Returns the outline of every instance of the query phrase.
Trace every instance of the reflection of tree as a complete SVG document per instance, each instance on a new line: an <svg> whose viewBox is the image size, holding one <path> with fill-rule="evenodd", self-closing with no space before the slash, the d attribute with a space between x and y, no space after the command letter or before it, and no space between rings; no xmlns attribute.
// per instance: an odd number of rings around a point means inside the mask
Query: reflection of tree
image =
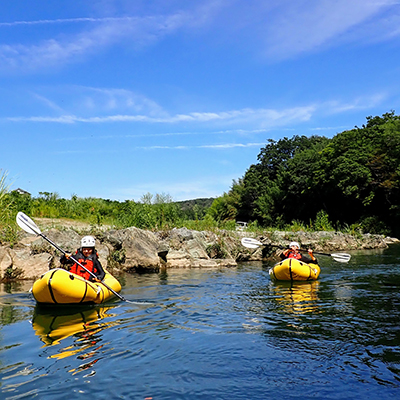
<svg viewBox="0 0 400 400"><path fill-rule="evenodd" d="M13 324L22 321L30 320L32 311L30 299L27 294L31 285L31 281L11 281L7 282L0 282L0 326L3 326Z"/></svg>
<svg viewBox="0 0 400 400"><path fill-rule="evenodd" d="M4 304L1 306L0 317L0 326L8 325L11 324L31 318L30 317L30 315L31 311L24 311L20 306L16 306L8 304Z"/></svg>

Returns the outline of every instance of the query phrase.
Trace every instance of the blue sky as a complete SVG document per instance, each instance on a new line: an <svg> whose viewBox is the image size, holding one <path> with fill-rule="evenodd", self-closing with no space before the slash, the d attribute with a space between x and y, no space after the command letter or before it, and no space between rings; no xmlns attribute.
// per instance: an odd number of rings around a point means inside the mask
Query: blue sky
<svg viewBox="0 0 400 400"><path fill-rule="evenodd" d="M217 197L229 191L233 181L243 176L268 140L299 135L318 135L332 137L341 131L365 124L367 116L381 115L392 110L399 114L400 90L400 2L392 0L176 0L20 0L0 2L0 123L2 151L0 169L7 174L11 189L22 188L36 197L41 192L56 192L62 197L96 197L123 201L128 199L138 201L147 193L169 194L175 201L205 197Z"/></svg>

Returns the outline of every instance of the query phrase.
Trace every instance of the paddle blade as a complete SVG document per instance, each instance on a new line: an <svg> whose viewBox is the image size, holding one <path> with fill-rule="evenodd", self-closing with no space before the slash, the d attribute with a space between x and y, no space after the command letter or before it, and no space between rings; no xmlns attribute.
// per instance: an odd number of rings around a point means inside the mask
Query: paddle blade
<svg viewBox="0 0 400 400"><path fill-rule="evenodd" d="M330 255L334 260L338 262L345 263L349 262L350 258L351 258L350 254L344 253L334 253Z"/></svg>
<svg viewBox="0 0 400 400"><path fill-rule="evenodd" d="M28 233L38 235L42 234L39 228L27 215L22 212L18 212L16 219L17 224L25 231Z"/></svg>
<svg viewBox="0 0 400 400"><path fill-rule="evenodd" d="M263 243L255 239L249 238L242 238L241 242L244 247L255 249L261 246L263 246Z"/></svg>

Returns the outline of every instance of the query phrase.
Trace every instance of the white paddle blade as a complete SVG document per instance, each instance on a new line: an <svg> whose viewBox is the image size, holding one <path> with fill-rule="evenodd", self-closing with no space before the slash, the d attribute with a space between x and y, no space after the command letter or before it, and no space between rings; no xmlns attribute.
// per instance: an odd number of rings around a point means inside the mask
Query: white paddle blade
<svg viewBox="0 0 400 400"><path fill-rule="evenodd" d="M28 233L38 235L42 234L39 228L27 215L22 212L18 212L16 219L17 224L25 231Z"/></svg>
<svg viewBox="0 0 400 400"><path fill-rule="evenodd" d="M349 262L350 258L351 258L350 254L344 253L334 253L330 255L334 260L338 262L345 263Z"/></svg>
<svg viewBox="0 0 400 400"><path fill-rule="evenodd" d="M255 239L249 238L242 238L241 242L244 247L255 249L261 246L263 246L263 243Z"/></svg>

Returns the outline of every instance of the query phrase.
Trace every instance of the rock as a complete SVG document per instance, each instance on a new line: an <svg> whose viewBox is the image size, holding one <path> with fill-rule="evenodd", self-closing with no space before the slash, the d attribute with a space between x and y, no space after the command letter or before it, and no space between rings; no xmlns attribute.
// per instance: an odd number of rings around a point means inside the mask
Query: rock
<svg viewBox="0 0 400 400"><path fill-rule="evenodd" d="M223 243L218 235L214 233L202 231L202 232L190 230L183 228L177 229L175 228L171 230L170 235L163 240L169 243L169 250L166 259L167 261L166 268L214 268L220 266L237 266L235 258L230 251L232 247L237 247L237 244L233 246L228 244L227 240ZM236 236L234 241L237 242Z"/></svg>
<svg viewBox="0 0 400 400"><path fill-rule="evenodd" d="M384 241L387 245L392 244L399 243L400 241L399 239L390 237L386 237L385 236Z"/></svg>
<svg viewBox="0 0 400 400"><path fill-rule="evenodd" d="M120 266L123 271L132 272L158 271L161 265L160 258L158 255L159 249L159 242L156 235L152 232L139 229L134 227L130 227L122 230L114 230L104 233L102 240L106 241L114 247L114 252L118 251L122 255L120 259Z"/></svg>
<svg viewBox="0 0 400 400"><path fill-rule="evenodd" d="M1 247L0 250L0 269L1 277L7 279L36 279L48 270L51 264L52 256L47 253L34 254L32 255L29 249L23 248L14 250L9 248Z"/></svg>

